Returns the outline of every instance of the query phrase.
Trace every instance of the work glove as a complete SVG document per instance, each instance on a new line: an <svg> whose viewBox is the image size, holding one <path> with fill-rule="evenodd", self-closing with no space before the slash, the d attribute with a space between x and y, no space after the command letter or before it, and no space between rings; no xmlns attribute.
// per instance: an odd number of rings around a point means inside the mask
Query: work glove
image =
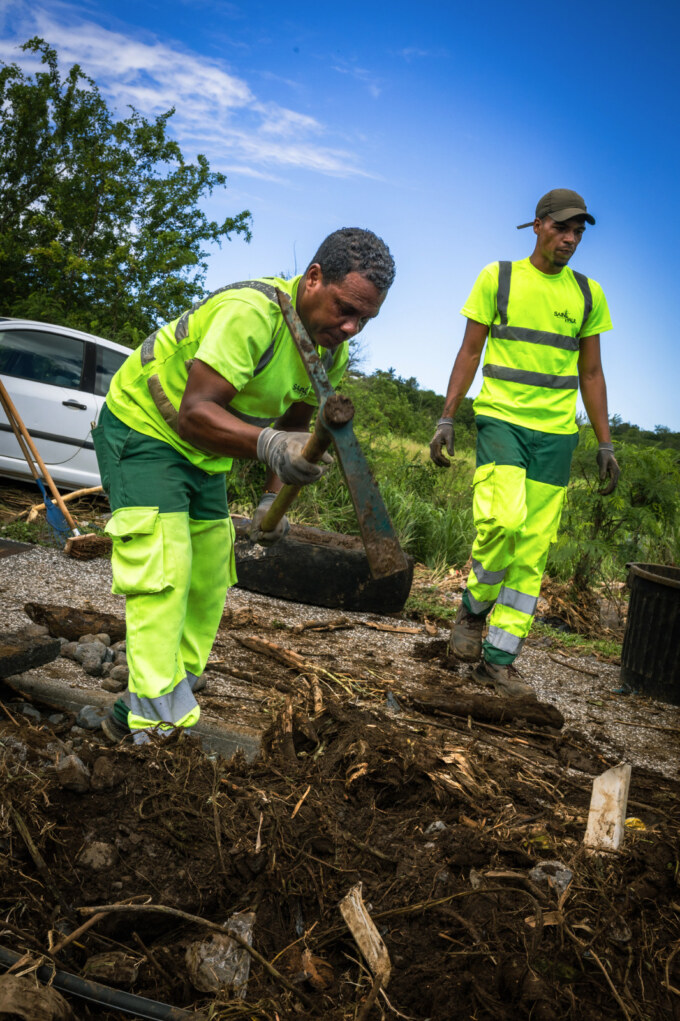
<svg viewBox="0 0 680 1021"><path fill-rule="evenodd" d="M291 432L265 427L259 434L257 445L257 457L259 461L265 462L284 484L307 485L320 479L334 459L326 451L322 456L320 465L306 461L301 452L311 436L307 433Z"/></svg>
<svg viewBox="0 0 680 1021"><path fill-rule="evenodd" d="M612 442L600 442L596 457L599 470L599 477L602 482L608 477L609 481L605 487L599 491L600 495L609 495L616 489L620 474L620 468L614 454L614 448Z"/></svg>
<svg viewBox="0 0 680 1021"><path fill-rule="evenodd" d="M430 458L437 465L441 467L450 467L450 461L442 454L442 449L445 445L448 455L453 456L454 452L454 430L453 419L449 417L441 417L437 423L437 427L430 444Z"/></svg>
<svg viewBox="0 0 680 1021"><path fill-rule="evenodd" d="M265 491L253 515L249 535L251 541L265 547L272 546L286 535L290 528L289 520L284 514L272 531L261 531L260 523L274 501L277 494Z"/></svg>

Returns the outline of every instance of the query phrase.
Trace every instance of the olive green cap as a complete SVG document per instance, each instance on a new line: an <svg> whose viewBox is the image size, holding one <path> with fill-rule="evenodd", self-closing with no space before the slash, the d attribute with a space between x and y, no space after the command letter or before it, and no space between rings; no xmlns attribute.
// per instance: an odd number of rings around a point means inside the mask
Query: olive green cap
<svg viewBox="0 0 680 1021"><path fill-rule="evenodd" d="M592 225L596 222L594 217L588 213L584 198L574 191L569 189L553 189L541 198L536 206L535 218L542 219L549 216L557 222L563 222L576 216L584 216L586 221ZM533 225L533 221L518 225L517 230Z"/></svg>

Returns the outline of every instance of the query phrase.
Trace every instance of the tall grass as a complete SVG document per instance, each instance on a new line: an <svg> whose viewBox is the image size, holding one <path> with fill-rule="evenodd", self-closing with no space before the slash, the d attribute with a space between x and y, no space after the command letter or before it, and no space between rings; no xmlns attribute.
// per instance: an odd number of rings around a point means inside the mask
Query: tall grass
<svg viewBox="0 0 680 1021"><path fill-rule="evenodd" d="M468 557L474 533L472 518L470 485L474 468L471 456L457 457L451 469L437 469L427 458L427 449L412 440L389 435L378 438L359 433L361 444L403 548L418 561L433 569L464 564ZM319 483L303 488L288 514L291 521L345 534L358 534L359 530L353 506L339 467L336 463ZM232 511L249 514L257 501L264 474L261 465L242 464L231 477L230 492Z"/></svg>

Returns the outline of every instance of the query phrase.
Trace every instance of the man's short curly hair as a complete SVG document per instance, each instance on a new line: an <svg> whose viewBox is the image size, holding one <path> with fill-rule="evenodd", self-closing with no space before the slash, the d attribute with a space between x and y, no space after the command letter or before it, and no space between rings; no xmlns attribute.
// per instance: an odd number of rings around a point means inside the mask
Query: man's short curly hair
<svg viewBox="0 0 680 1021"><path fill-rule="evenodd" d="M393 282L395 274L395 264L389 249L382 239L370 230L358 228L342 228L329 235L321 244L309 265L319 263L322 272L324 283L336 283L342 280L351 272L357 272L367 279L382 293L386 292Z"/></svg>

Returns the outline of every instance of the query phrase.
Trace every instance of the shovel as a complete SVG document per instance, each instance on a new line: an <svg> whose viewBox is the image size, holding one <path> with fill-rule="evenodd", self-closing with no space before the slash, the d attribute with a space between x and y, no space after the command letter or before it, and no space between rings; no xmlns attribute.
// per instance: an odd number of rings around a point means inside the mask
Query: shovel
<svg viewBox="0 0 680 1021"><path fill-rule="evenodd" d="M80 537L81 533L63 501L27 429L15 407L4 385L0 379L0 401L23 454L43 497L46 511L46 518L56 541L63 547L69 534ZM53 504L47 492L46 483L55 501Z"/></svg>
<svg viewBox="0 0 680 1021"><path fill-rule="evenodd" d="M319 409L313 433L303 451L305 458L312 462L317 461L329 446L333 446L346 481L355 511L371 574L376 580L408 570L408 561L401 547L376 483L353 431L354 408L350 399L334 392L320 358L287 294L277 289L277 295L284 319L300 355L319 403ZM273 530L295 498L301 487L286 484L282 489L261 521L260 528L264 531Z"/></svg>

